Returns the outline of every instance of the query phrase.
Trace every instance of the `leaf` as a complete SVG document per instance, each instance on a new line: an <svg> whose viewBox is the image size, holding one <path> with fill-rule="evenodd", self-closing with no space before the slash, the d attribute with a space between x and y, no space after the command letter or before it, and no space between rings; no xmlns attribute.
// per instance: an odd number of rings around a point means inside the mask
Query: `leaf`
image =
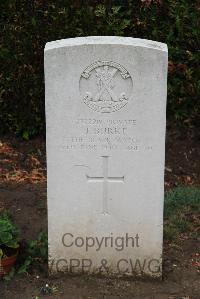
<svg viewBox="0 0 200 299"><path fill-rule="evenodd" d="M5 275L4 275L3 279L6 281L10 281L14 276L16 273L14 266L9 273Z"/></svg>
<svg viewBox="0 0 200 299"><path fill-rule="evenodd" d="M11 241L12 241L12 234L8 232L1 232L0 236L1 240L2 243L7 244Z"/></svg>
<svg viewBox="0 0 200 299"><path fill-rule="evenodd" d="M112 9L113 13L116 14L120 11L121 7L122 6L113 6Z"/></svg>
<svg viewBox="0 0 200 299"><path fill-rule="evenodd" d="M22 137L24 138L22 139L29 140L29 132L28 131L24 131Z"/></svg>
<svg viewBox="0 0 200 299"><path fill-rule="evenodd" d="M33 17L32 16L31 22L33 26L36 26L36 19Z"/></svg>
<svg viewBox="0 0 200 299"><path fill-rule="evenodd" d="M17 272L19 274L26 273L30 266L32 262L32 258L30 257L28 257L20 267Z"/></svg>
<svg viewBox="0 0 200 299"><path fill-rule="evenodd" d="M97 17L100 17L105 16L106 12L106 9L104 5L100 4L100 6L99 4L94 12Z"/></svg>

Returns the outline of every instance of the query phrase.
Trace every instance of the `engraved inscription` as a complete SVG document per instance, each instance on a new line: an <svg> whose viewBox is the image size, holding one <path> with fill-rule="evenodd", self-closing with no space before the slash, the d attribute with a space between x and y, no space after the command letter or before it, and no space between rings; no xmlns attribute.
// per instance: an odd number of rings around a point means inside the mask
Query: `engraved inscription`
<svg viewBox="0 0 200 299"><path fill-rule="evenodd" d="M128 102L130 98L132 90L132 79L130 74L124 67L117 63L110 61L97 61L85 69L81 75L80 82L80 90L81 96L85 104L89 107L95 111L103 113L110 113L118 110L125 106Z"/></svg>
<svg viewBox="0 0 200 299"><path fill-rule="evenodd" d="M103 176L95 177L90 176L86 174L87 181L90 183L90 182L95 183L99 183L99 182L103 183L103 206L102 213L104 214L108 214L108 184L109 182L118 183L124 183L124 176L120 177L109 177L108 174L108 162L109 156L102 156L103 159L102 162Z"/></svg>
<svg viewBox="0 0 200 299"><path fill-rule="evenodd" d="M69 150L88 150L92 151L103 150L121 150L134 151L136 152L143 149L143 148L146 150L139 139L132 137L123 137L119 136L117 137L91 136L93 137L85 136L73 136L65 139L65 142L64 149Z"/></svg>
<svg viewBox="0 0 200 299"><path fill-rule="evenodd" d="M82 118L78 118L73 120L72 126L77 129L77 132L72 135L68 135L64 137L64 143L62 147L67 150L83 150L96 151L101 150L105 151L118 150L132 151L136 153L140 151L152 152L152 148L151 141L146 142L140 137L138 135L136 127L137 127L137 123L135 119L112 119Z"/></svg>

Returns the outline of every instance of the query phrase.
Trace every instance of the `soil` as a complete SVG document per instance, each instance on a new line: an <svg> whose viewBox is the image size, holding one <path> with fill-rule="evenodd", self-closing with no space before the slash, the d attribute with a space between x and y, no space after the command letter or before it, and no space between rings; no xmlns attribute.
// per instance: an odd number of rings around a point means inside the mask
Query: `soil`
<svg viewBox="0 0 200 299"><path fill-rule="evenodd" d="M36 271L28 274L19 275L10 281L0 281L0 298L7 299L17 299L30 298L39 299L44 298L89 299L112 299L116 298L137 299L199 299L200 289L200 283L199 240L185 237L175 244L164 241L164 257L163 280L148 280L125 278L117 278L82 275L78 276L62 275L53 278ZM0 211L7 210L11 213L16 223L20 228L22 239L28 240L36 238L39 231L47 229L46 199L46 174L45 151L45 142L43 138L39 137L30 141L24 141L12 136L1 137L0 148L0 154L1 158L0 163ZM179 184L200 186L200 138L199 131L192 129L187 131L178 129L172 130L169 126L166 141L166 159L165 186L166 190L171 188ZM45 294L40 290L44 289L47 283L53 291L53 294Z"/></svg>

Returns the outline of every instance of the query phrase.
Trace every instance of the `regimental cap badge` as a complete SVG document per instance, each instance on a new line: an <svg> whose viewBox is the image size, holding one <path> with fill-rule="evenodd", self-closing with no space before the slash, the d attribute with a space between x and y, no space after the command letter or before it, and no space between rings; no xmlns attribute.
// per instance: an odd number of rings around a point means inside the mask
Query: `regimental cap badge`
<svg viewBox="0 0 200 299"><path fill-rule="evenodd" d="M132 90L132 79L130 74L124 67L117 63L110 61L97 61L92 64L85 69L82 73L80 79L80 90L82 99L86 105L95 111L103 113L110 113L119 110L127 104L130 98Z"/></svg>

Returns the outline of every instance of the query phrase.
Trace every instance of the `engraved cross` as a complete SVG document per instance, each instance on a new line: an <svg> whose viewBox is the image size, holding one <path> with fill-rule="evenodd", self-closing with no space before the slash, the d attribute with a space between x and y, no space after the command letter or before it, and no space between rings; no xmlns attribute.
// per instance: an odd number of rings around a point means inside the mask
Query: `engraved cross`
<svg viewBox="0 0 200 299"><path fill-rule="evenodd" d="M112 177L108 176L108 160L109 156L102 156L103 160L102 159L103 176L95 177L94 177L87 175L86 176L88 182L96 183L100 182L103 183L103 214L108 214L108 184L109 182L118 183L124 183L124 176L120 177Z"/></svg>

